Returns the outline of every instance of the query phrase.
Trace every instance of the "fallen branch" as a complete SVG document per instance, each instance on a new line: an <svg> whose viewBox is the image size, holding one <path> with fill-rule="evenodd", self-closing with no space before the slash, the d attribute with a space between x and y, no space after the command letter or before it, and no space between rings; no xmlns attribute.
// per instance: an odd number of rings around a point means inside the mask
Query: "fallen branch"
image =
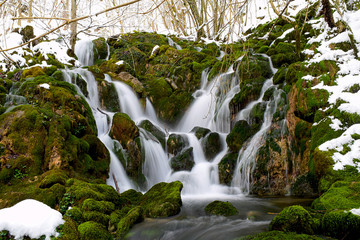
<svg viewBox="0 0 360 240"><path fill-rule="evenodd" d="M88 15L86 16L85 16L73 19L61 19L65 21L65 22L57 27L52 29L49 31L37 37L30 40L29 41L15 47L10 48L2 50L1 48L0 52L2 52L9 51L26 45L39 39L61 28L62 27L78 21L83 20L87 18L94 16L92 15ZM135 3L140 1L142 0L135 0L130 2L122 4L106 9L95 14L93 15L97 16L106 12L114 10L118 8L124 7ZM24 19L28 19L30 18L23 17L18 19L20 20ZM2 5L4 3L3 1Z"/></svg>
<svg viewBox="0 0 360 240"><path fill-rule="evenodd" d="M5 4L7 0L4 0L0 5L0 9L4 3Z"/></svg>

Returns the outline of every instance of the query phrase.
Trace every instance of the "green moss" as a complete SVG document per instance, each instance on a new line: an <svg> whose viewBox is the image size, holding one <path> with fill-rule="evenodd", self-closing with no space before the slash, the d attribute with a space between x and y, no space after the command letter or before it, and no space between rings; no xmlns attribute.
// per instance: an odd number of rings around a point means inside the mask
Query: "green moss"
<svg viewBox="0 0 360 240"><path fill-rule="evenodd" d="M148 120L143 120L138 126L144 129L152 134L161 144L164 149L165 149L165 138L166 136L164 132L154 125Z"/></svg>
<svg viewBox="0 0 360 240"><path fill-rule="evenodd" d="M126 148L126 146L129 140L132 140L139 136L139 131L137 127L127 114L123 113L116 113L113 117L112 125L110 133L110 136L115 139L119 141L124 148Z"/></svg>
<svg viewBox="0 0 360 240"><path fill-rule="evenodd" d="M211 132L201 141L202 147L206 158L209 159L213 159L223 148L219 133L213 132Z"/></svg>
<svg viewBox="0 0 360 240"><path fill-rule="evenodd" d="M238 154L236 153L227 153L222 159L218 165L219 173L219 179L220 183L228 185L230 185L233 178L233 174L236 166Z"/></svg>
<svg viewBox="0 0 360 240"><path fill-rule="evenodd" d="M80 239L80 235L78 230L78 226L75 220L74 220L68 216L64 216L63 219L64 217L65 222L61 229L60 235L62 235L58 238L62 240L67 240Z"/></svg>
<svg viewBox="0 0 360 240"><path fill-rule="evenodd" d="M343 132L343 130L338 130L336 131L330 127L330 125L332 121L330 118L326 118L318 123L317 125L312 127L311 130L311 150L313 150L317 147L321 145L323 143L329 140L339 137Z"/></svg>
<svg viewBox="0 0 360 240"><path fill-rule="evenodd" d="M65 172L55 170L51 170L42 175L45 176L41 182L40 181L39 188L49 188L55 184L60 183L58 184L65 185L66 181L68 177Z"/></svg>
<svg viewBox="0 0 360 240"><path fill-rule="evenodd" d="M333 184L325 193L320 196L319 200L313 203L312 208L322 210L324 209L328 210L339 209L343 209L360 208L360 182L350 182L338 181Z"/></svg>
<svg viewBox="0 0 360 240"><path fill-rule="evenodd" d="M216 200L208 204L205 208L205 210L206 214L211 215L232 216L238 214L238 212L236 208L229 202L225 202L219 201Z"/></svg>
<svg viewBox="0 0 360 240"><path fill-rule="evenodd" d="M185 147L187 145L187 141L186 138L181 135L177 134L170 134L167 141L167 146L168 152L174 155L176 155L182 151Z"/></svg>
<svg viewBox="0 0 360 240"><path fill-rule="evenodd" d="M177 181L176 182L166 183L165 182L159 183L153 186L149 191L145 193L140 202L140 204L144 211L144 216L155 218L158 217L167 217L175 215L179 213L182 203L180 194L183 186L181 182Z"/></svg>
<svg viewBox="0 0 360 240"><path fill-rule="evenodd" d="M132 205L138 205L143 195L141 192L138 192L133 189L130 189L126 191L120 194L122 195L119 195L123 198L127 199Z"/></svg>
<svg viewBox="0 0 360 240"><path fill-rule="evenodd" d="M86 221L91 221L102 224L102 225L107 226L108 226L109 220L111 218L107 215L101 212L93 211L84 211L82 215L85 222Z"/></svg>
<svg viewBox="0 0 360 240"><path fill-rule="evenodd" d="M171 168L175 171L191 171L195 163L194 161L193 152L193 148L191 147L184 149L170 160L170 164Z"/></svg>
<svg viewBox="0 0 360 240"><path fill-rule="evenodd" d="M275 67L279 67L284 64L290 64L300 60L298 55L297 55L295 47L293 44L282 42L280 42L275 46L274 51L272 54L269 54ZM266 53L270 53L270 49L269 51Z"/></svg>
<svg viewBox="0 0 360 240"><path fill-rule="evenodd" d="M80 208L78 207L73 207L69 209L68 209L65 214L65 216L69 217L75 221L76 223L80 223L83 222L83 214Z"/></svg>
<svg viewBox="0 0 360 240"><path fill-rule="evenodd" d="M123 238L125 235L130 229L134 224L138 223L143 221L143 212L141 207L139 206L137 206L129 211L126 216L121 219L117 225L117 230L116 235L121 238Z"/></svg>
<svg viewBox="0 0 360 240"><path fill-rule="evenodd" d="M304 234L299 234L292 232L275 231L271 231L269 232L261 233L254 235L244 237L237 239L240 240L320 240L324 238L320 237Z"/></svg>
<svg viewBox="0 0 360 240"><path fill-rule="evenodd" d="M195 134L195 135L199 140L203 138L209 133L212 132L209 129L200 127L195 127L190 131Z"/></svg>
<svg viewBox="0 0 360 240"><path fill-rule="evenodd" d="M357 239L360 234L360 216L352 214L353 213L346 211L336 210L334 211L330 211L325 214L321 222L325 235L333 237L337 239Z"/></svg>
<svg viewBox="0 0 360 240"><path fill-rule="evenodd" d="M92 41L94 45L94 59L105 59L107 57L108 53L108 46L106 42L105 38L99 38Z"/></svg>
<svg viewBox="0 0 360 240"><path fill-rule="evenodd" d="M285 82L286 72L287 74L287 69L286 67L282 67L280 68L279 68L277 72L275 74L273 78L273 82L275 85L278 84L283 84L281 83Z"/></svg>
<svg viewBox="0 0 360 240"><path fill-rule="evenodd" d="M80 235L80 239L87 240L87 239L100 240L109 240L113 238L111 236L105 227L101 224L92 221L88 221L88 222L83 223L78 226L78 230Z"/></svg>
<svg viewBox="0 0 360 240"><path fill-rule="evenodd" d="M82 205L82 210L85 211L95 211L103 213L108 213L108 214L115 210L115 206L114 203L106 201L97 201L93 199L89 198L84 201Z"/></svg>
<svg viewBox="0 0 360 240"><path fill-rule="evenodd" d="M309 234L313 234L314 232L312 228L313 222L312 218L308 211L306 211L303 207L298 205L294 205L286 208L281 211L279 215L278 215L271 221L270 226L270 230L278 230L288 232L292 232Z"/></svg>
<svg viewBox="0 0 360 240"><path fill-rule="evenodd" d="M99 82L98 86L99 94L99 99L103 109L108 111L115 112L120 112L120 104L118 95L114 84L104 80L100 82Z"/></svg>
<svg viewBox="0 0 360 240"><path fill-rule="evenodd" d="M99 201L106 201L114 203L117 206L123 206L123 201L119 195L114 188L105 184L99 184L89 183L75 179L71 179L67 181L67 193L70 194L77 203L77 204L81 204L85 200L89 198Z"/></svg>
<svg viewBox="0 0 360 240"><path fill-rule="evenodd" d="M239 120L241 121L236 122L233 128L226 138L226 141L229 148L232 152L238 152L247 139L252 136L253 132L252 134L251 128L247 122L243 120Z"/></svg>

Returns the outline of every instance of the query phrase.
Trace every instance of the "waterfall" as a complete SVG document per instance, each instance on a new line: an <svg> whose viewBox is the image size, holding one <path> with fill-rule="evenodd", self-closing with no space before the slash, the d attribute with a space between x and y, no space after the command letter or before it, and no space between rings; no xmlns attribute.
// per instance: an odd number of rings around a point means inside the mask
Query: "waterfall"
<svg viewBox="0 0 360 240"><path fill-rule="evenodd" d="M280 91L275 89L275 99L267 102L263 123L261 128L239 152L238 160L231 187L219 184L218 165L227 152L226 143L226 137L230 130L231 117L229 107L229 101L240 91L239 84L239 78L237 73L231 65L226 72L218 75L209 81L209 69L204 70L201 77L201 88L192 95L196 98L178 124L172 130L159 121L150 100L146 98L146 107L142 104L133 89L123 82L112 80L110 76L105 74L105 80L114 86L118 95L121 111L129 115L132 120L137 124L146 119L151 121L159 130L168 135L172 133L183 136L186 140L187 148L192 148L192 156L195 164L190 171L173 171L170 166L170 159L174 156L167 152L166 144L164 149L160 142L151 133L140 127L140 138L144 160L142 171L145 177L147 189L159 182L181 180L184 186L182 195L197 195L216 196L223 194L238 194L242 192L249 192L251 178L251 174L255 167L255 160L258 148L263 143L265 135L271 124L272 118L277 106L277 102L280 97ZM115 113L103 110L100 106L96 80L90 72L84 69L64 70L65 80L76 85L76 75L80 76L87 82L88 96L84 95L79 87L75 86L80 95L87 100L93 112L98 129L99 138L109 150L111 157L110 172L107 184L114 186L118 185L121 191L135 187L126 174L124 168L114 152L119 150L123 151L120 144L108 136L112 118ZM202 139L198 139L191 131L195 126L207 128L219 134L223 149L212 159L206 159L202 144ZM251 108L261 101L265 91L273 86L271 77L264 84L259 99L252 102L237 115L237 120L248 120ZM94 47L91 41L79 43L76 53L84 66L92 63L91 54L85 53ZM169 45L178 46L169 37ZM277 71L271 65L273 72Z"/></svg>
<svg viewBox="0 0 360 240"><path fill-rule="evenodd" d="M95 47L92 41L88 39L84 40L81 40L76 42L75 47L75 54L78 58L78 59L83 66L90 66L94 64L94 49Z"/></svg>
<svg viewBox="0 0 360 240"><path fill-rule="evenodd" d="M208 73L202 74L201 85L201 89L196 91L193 96L194 96L195 100L180 122L177 131L189 132L194 126L198 126L208 128L213 131L224 133L230 132L230 116L229 103L235 94L239 92L239 80L232 66L226 72L219 75L208 84L207 85Z"/></svg>
<svg viewBox="0 0 360 240"><path fill-rule="evenodd" d="M242 192L248 193L250 192L251 176L252 172L255 170L256 164L256 156L261 145L264 144L266 133L270 127L272 123L273 114L274 114L277 108L277 105L281 97L280 95L282 91L275 88L274 95L274 99L267 102L262 125L259 131L253 136L249 142L244 144L240 150L238 155L236 169L235 167L234 176L232 182L232 187L239 187ZM248 106L238 113L237 120L245 120L249 123L249 115L251 110L253 106L262 101L262 99L266 90L273 86L271 78L265 81L261 90L260 97L256 100L250 103ZM270 66L274 74L277 70L273 66L270 58L268 56Z"/></svg>

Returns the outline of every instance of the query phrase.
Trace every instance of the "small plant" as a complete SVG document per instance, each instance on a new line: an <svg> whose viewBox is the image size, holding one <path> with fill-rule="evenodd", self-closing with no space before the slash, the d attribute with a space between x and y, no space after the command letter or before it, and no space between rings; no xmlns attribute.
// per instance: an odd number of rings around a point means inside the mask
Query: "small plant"
<svg viewBox="0 0 360 240"><path fill-rule="evenodd" d="M28 174L24 173L19 169L15 169L14 178L18 179L22 179L28 176ZM23 169L27 168L25 167L27 166L22 166Z"/></svg>
<svg viewBox="0 0 360 240"><path fill-rule="evenodd" d="M74 202L70 194L69 193L65 193L61 202L60 203L60 211L63 215L68 209Z"/></svg>

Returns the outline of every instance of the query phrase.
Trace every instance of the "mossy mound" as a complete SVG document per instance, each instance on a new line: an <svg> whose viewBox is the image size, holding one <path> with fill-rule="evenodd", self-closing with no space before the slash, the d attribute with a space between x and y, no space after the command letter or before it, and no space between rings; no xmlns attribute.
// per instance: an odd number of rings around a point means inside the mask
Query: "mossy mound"
<svg viewBox="0 0 360 240"><path fill-rule="evenodd" d="M118 95L115 87L113 83L110 83L104 80L101 80L97 79L98 81L98 89L100 104L102 109L113 112L118 112L122 109L120 109L120 104Z"/></svg>
<svg viewBox="0 0 360 240"><path fill-rule="evenodd" d="M217 201L217 200L208 204L205 208L205 210L206 214L211 215L232 216L238 214L238 212L236 208L229 202Z"/></svg>
<svg viewBox="0 0 360 240"><path fill-rule="evenodd" d="M121 238L128 232L131 227L137 223L142 222L144 218L143 215L143 211L141 207L139 206L137 206L129 211L126 215L126 216L122 218L119 222L117 226L117 230L116 235Z"/></svg>
<svg viewBox="0 0 360 240"><path fill-rule="evenodd" d="M321 223L323 231L325 235L333 237L337 239L359 239L360 233L360 216L354 214L348 211L336 210L334 211L330 211L326 213L322 219Z"/></svg>
<svg viewBox="0 0 360 240"><path fill-rule="evenodd" d="M275 231L271 231L269 232L261 233L254 235L244 237L237 239L240 240L321 240L325 238L311 235L303 234L299 234L292 232Z"/></svg>
<svg viewBox="0 0 360 240"><path fill-rule="evenodd" d="M317 210L326 210L343 209L360 208L360 182L350 182L338 181L333 184L328 191L323 194L317 199L313 202L312 207Z"/></svg>
<svg viewBox="0 0 360 240"><path fill-rule="evenodd" d="M138 205L141 198L142 198L143 194L140 192L138 192L132 189L130 189L126 191L122 193L121 192L121 197L127 200L133 205Z"/></svg>
<svg viewBox="0 0 360 240"><path fill-rule="evenodd" d="M87 240L87 239L102 240L108 240L112 239L111 235L109 233L105 227L105 226L102 225L96 222L90 221L83 223L78 226L78 230L80 235L80 239Z"/></svg>
<svg viewBox="0 0 360 240"><path fill-rule="evenodd" d="M181 191L183 187L182 183L178 181L173 182L169 183L162 182L155 185L146 193L143 196L140 203L144 211L144 216L153 218L160 217L166 217L173 216L179 213L182 205L181 196Z"/></svg>
<svg viewBox="0 0 360 240"><path fill-rule="evenodd" d="M267 54L271 56L271 59L275 67L280 67L284 64L290 64L296 62L300 60L300 56L297 54L296 49L294 45L290 43L280 42L274 47L270 48L267 52Z"/></svg>
<svg viewBox="0 0 360 240"><path fill-rule="evenodd" d="M113 118L113 122L110 133L110 136L115 139L119 141L123 147L127 147L126 146L129 141L134 139L139 136L139 131L136 125L135 124L127 114L123 113L116 113Z"/></svg>
<svg viewBox="0 0 360 240"><path fill-rule="evenodd" d="M313 220L311 216L308 211L303 208L304 207L297 205L293 205L295 206L291 206L284 209L271 221L270 226L270 230L278 230L288 232L292 232L309 234L313 234L314 232L312 228L313 224Z"/></svg>

